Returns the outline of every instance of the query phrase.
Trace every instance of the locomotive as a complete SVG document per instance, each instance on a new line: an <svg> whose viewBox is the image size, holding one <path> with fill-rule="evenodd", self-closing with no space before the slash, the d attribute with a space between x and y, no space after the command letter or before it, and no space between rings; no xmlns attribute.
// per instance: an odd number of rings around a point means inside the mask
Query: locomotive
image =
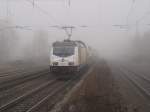
<svg viewBox="0 0 150 112"><path fill-rule="evenodd" d="M74 72L78 71L82 68L88 64L89 53L87 45L83 42L81 41L75 40L77 41L66 39L68 40L61 41L57 41L53 43L51 48L50 55L50 71L54 72L61 71L70 72Z"/></svg>

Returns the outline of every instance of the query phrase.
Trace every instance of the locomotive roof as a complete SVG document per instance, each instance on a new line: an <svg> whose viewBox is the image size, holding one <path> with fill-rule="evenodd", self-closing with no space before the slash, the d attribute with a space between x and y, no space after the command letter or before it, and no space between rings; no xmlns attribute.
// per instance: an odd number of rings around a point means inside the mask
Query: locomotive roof
<svg viewBox="0 0 150 112"><path fill-rule="evenodd" d="M54 47L59 46L75 46L86 47L86 45L81 41L75 41L69 40L65 40L63 41L57 41L53 43L53 46L56 46Z"/></svg>

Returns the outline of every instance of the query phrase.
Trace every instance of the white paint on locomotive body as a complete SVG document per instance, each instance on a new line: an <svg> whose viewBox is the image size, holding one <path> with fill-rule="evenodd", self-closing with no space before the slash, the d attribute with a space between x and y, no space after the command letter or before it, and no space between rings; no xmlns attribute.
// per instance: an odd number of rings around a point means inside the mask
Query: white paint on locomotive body
<svg viewBox="0 0 150 112"><path fill-rule="evenodd" d="M74 53L70 56L63 57L54 55L53 53L53 49L52 47L50 58L50 66L78 66L79 65L78 58L78 47L75 47ZM57 63L57 65L54 65L54 63ZM72 65L69 65L69 63L72 63Z"/></svg>

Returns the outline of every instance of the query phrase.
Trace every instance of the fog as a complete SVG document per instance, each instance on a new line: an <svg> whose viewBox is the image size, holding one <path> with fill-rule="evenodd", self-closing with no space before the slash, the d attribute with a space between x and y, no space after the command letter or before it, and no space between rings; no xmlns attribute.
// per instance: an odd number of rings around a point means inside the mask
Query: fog
<svg viewBox="0 0 150 112"><path fill-rule="evenodd" d="M134 61L143 61L148 62L150 55L150 49L149 51L150 43L149 18L150 4L149 0L98 0L71 0L70 7L67 0L4 0L0 0L0 61L2 62L16 60L36 61L37 60L48 60L50 47L52 43L57 40L62 40L68 38L64 30L53 27L51 26L66 26L75 26L72 37L73 40L82 40L98 52L99 56L109 59L131 60ZM88 27L80 27L84 25Z"/></svg>
<svg viewBox="0 0 150 112"><path fill-rule="evenodd" d="M8 22L0 22L0 28L2 29L0 33L0 61L3 62L7 61L7 62L15 58L15 53L18 51L16 51L18 46L17 46L19 43L19 39L15 31L16 30L10 29L12 28L8 26L12 26L12 24L10 20L9 19L5 20ZM4 30L8 28L10 30Z"/></svg>

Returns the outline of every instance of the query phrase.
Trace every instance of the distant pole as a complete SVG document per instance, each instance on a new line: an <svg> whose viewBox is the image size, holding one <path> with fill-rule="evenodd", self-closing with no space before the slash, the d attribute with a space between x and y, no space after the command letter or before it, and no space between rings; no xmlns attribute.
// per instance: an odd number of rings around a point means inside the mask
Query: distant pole
<svg viewBox="0 0 150 112"><path fill-rule="evenodd" d="M35 1L33 0L33 3L32 4L34 9Z"/></svg>
<svg viewBox="0 0 150 112"><path fill-rule="evenodd" d="M140 39L140 35L139 26L140 21L136 21L136 35L135 36L138 41Z"/></svg>
<svg viewBox="0 0 150 112"><path fill-rule="evenodd" d="M8 2L8 0L6 0L6 14L7 18L9 15Z"/></svg>
<svg viewBox="0 0 150 112"><path fill-rule="evenodd" d="M139 33L139 23L140 22L136 21L136 37Z"/></svg>
<svg viewBox="0 0 150 112"><path fill-rule="evenodd" d="M71 4L71 0L68 0L68 2L69 8Z"/></svg>

